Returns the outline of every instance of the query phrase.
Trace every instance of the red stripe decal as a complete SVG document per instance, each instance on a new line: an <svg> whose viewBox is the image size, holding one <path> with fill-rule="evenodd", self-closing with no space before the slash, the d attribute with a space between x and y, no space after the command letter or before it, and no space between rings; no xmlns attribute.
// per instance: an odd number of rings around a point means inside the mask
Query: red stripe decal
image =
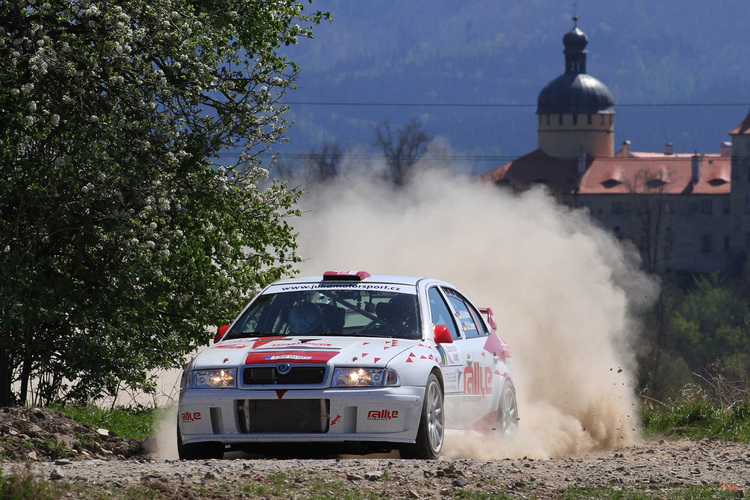
<svg viewBox="0 0 750 500"><path fill-rule="evenodd" d="M327 363L330 359L338 354L338 351L318 351L296 350L284 350L280 351L276 351L250 352L246 359L245 364L273 364L286 362L289 363Z"/></svg>

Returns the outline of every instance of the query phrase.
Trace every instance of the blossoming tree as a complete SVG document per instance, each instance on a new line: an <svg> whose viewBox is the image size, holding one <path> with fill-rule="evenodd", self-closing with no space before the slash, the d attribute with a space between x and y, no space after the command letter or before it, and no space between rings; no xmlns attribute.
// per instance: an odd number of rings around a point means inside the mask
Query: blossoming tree
<svg viewBox="0 0 750 500"><path fill-rule="evenodd" d="M11 0L0 3L0 295L0 405L89 401L125 388L152 389L149 370L177 366L186 354L207 341L207 328L230 320L255 289L291 271L297 259L294 233L290 221L299 192L268 180L258 156L282 138L287 128L279 98L292 87L298 67L279 54L279 48L311 35L311 29L328 15L304 12L305 4L294 0Z"/></svg>

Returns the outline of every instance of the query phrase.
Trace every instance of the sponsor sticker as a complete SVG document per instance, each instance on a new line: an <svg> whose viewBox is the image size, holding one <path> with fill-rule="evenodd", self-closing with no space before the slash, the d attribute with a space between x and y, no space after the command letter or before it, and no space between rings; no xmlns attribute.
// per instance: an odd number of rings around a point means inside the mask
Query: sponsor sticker
<svg viewBox="0 0 750 500"><path fill-rule="evenodd" d="M403 431L405 427L406 415L406 407L402 405L380 405L371 404L367 405L359 405L357 411L357 432L372 433L390 433Z"/></svg>
<svg viewBox="0 0 750 500"><path fill-rule="evenodd" d="M377 420L388 421L399 418L399 414L398 410L390 410L385 409L381 410L370 410L367 414L367 420Z"/></svg>
<svg viewBox="0 0 750 500"><path fill-rule="evenodd" d="M185 422L192 422L199 421L202 419L201 414L200 412L194 412L186 411L181 414L182 421Z"/></svg>

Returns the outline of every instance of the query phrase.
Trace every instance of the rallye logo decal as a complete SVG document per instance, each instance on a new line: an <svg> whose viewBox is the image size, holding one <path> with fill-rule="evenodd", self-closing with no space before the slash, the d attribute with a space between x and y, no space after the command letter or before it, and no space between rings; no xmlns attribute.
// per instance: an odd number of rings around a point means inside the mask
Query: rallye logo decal
<svg viewBox="0 0 750 500"><path fill-rule="evenodd" d="M183 422L192 422L196 421L201 420L201 413L199 412L183 412L181 416Z"/></svg>
<svg viewBox="0 0 750 500"><path fill-rule="evenodd" d="M388 410L384 409L382 410L372 410L368 412L367 416L367 420L376 420L380 421L385 420L392 420L398 418L399 414L398 410Z"/></svg>
<svg viewBox="0 0 750 500"><path fill-rule="evenodd" d="M492 387L493 371L488 367L475 362L472 366L464 368L464 394L486 395L492 393Z"/></svg>
<svg viewBox="0 0 750 500"><path fill-rule="evenodd" d="M296 350L288 350L286 351L261 351L263 352L254 351L249 353L244 364L258 364L277 363L283 361L288 361L298 363L311 363L324 364L339 353L336 351L318 351Z"/></svg>

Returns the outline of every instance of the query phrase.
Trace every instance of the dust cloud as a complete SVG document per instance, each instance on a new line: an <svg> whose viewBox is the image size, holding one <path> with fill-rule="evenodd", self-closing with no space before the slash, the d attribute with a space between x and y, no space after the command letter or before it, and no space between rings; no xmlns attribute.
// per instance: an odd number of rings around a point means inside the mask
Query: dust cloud
<svg viewBox="0 0 750 500"><path fill-rule="evenodd" d="M309 189L303 201L303 215L295 225L299 233L300 275L319 275L326 270L365 270L371 273L426 276L449 280L481 307L492 306L499 323L499 334L512 348L521 430L511 441L449 433L443 455L447 458L558 458L632 443L638 436L637 400L634 393L635 360L633 347L638 329L631 312L656 297L656 283L638 270L637 253L591 222L586 212L561 206L541 188L519 194L471 181L441 170L427 169L398 192L363 176Z"/></svg>

